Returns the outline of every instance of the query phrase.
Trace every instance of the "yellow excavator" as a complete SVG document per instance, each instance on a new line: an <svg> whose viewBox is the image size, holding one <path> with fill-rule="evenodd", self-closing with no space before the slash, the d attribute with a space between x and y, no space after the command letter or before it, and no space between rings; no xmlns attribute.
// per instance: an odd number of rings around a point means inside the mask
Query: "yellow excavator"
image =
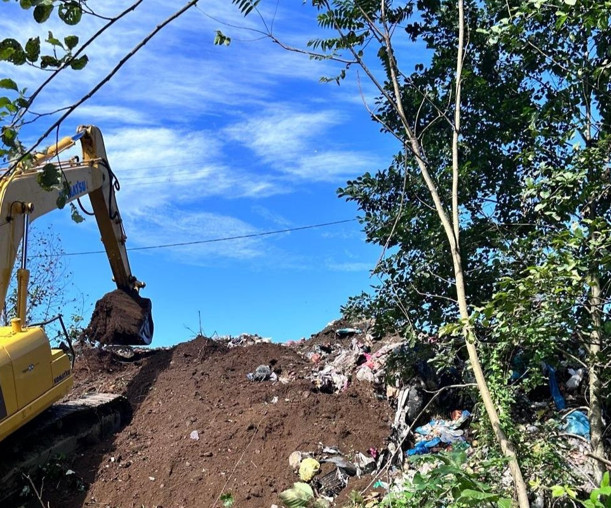
<svg viewBox="0 0 611 508"><path fill-rule="evenodd" d="M61 349L53 349L42 327L29 325L26 321L29 274L27 267L27 232L30 221L88 194L117 288L137 302L147 301L149 305L140 306L141 313L136 326L129 337L122 336L120 344L149 345L152 339L153 328L149 300L139 297L138 292L144 285L133 276L129 264L125 244L126 238L115 197L115 178L108 163L101 131L95 126L80 126L76 135L64 138L43 152L34 155L32 164L16 166L0 175L0 313L3 309L20 244L21 248L21 265L17 272L17 310L10 326L0 327L0 442L68 393L73 383L71 355ZM59 171L60 177L56 185L42 187L40 177L50 170L50 163ZM81 145L83 158L75 157L67 161L59 161L59 154L75 145L78 141Z"/></svg>

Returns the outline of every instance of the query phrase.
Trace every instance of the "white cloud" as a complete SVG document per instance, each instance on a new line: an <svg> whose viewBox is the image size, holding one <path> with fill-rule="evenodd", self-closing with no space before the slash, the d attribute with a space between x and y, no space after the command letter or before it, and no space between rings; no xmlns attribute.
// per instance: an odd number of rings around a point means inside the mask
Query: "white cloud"
<svg viewBox="0 0 611 508"><path fill-rule="evenodd" d="M240 260L247 260L263 256L265 250L261 239L256 237L233 239L229 241L217 241L206 243L200 243L209 240L216 240L256 234L258 230L249 224L239 219L225 215L203 212L194 212L184 213L179 207L169 206L160 207L159 213L154 215L143 215L132 221L139 226L131 231L130 240L135 241L130 245L153 246L181 243L200 242L189 245L167 247L170 256L179 259L183 263L207 266L216 262L221 258ZM159 254L159 249L154 251Z"/></svg>
<svg viewBox="0 0 611 508"><path fill-rule="evenodd" d="M291 226L293 223L282 215L273 211L268 208L261 205L256 205L251 208L252 212L257 215L274 224L287 228Z"/></svg>
<svg viewBox="0 0 611 508"><path fill-rule="evenodd" d="M192 131L164 128L128 128L113 130L104 134L107 151L111 166L123 185L119 198L123 214L159 214L163 204L196 202L214 196L230 199L249 197L260 198L289 191L289 187L272 176L256 174L229 166L224 160L227 156L222 141L213 133L204 130Z"/></svg>
<svg viewBox="0 0 611 508"><path fill-rule="evenodd" d="M334 141L331 129L338 126L346 118L338 111L320 109L308 112L301 110L298 106L287 105L267 108L256 117L252 117L242 123L232 125L223 130L229 137L251 150L269 166L280 172L303 180L320 181L336 181L350 175L356 175L379 162L377 157L356 151L338 149Z"/></svg>
<svg viewBox="0 0 611 508"><path fill-rule="evenodd" d="M348 272L369 272L373 269L374 265L369 262L344 262L326 261L326 268L333 271Z"/></svg>
<svg viewBox="0 0 611 508"><path fill-rule="evenodd" d="M127 106L97 105L86 103L78 108L72 118L76 120L83 120L80 123L101 125L104 124L115 124L119 121L123 120L131 125L153 125L157 124L158 120L146 111L133 108Z"/></svg>

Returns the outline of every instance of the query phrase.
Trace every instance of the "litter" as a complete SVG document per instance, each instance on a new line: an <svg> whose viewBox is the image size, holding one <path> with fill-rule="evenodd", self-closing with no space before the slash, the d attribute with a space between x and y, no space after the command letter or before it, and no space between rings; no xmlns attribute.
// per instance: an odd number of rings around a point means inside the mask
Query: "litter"
<svg viewBox="0 0 611 508"><path fill-rule="evenodd" d="M270 367L266 365L261 365L256 368L254 373L247 374L247 378L252 381L257 381L262 382L260 381L270 380L274 381L277 380L277 376L273 373Z"/></svg>
<svg viewBox="0 0 611 508"><path fill-rule="evenodd" d="M238 336L230 336L230 335L218 337L218 341L223 343L229 348L241 346L241 347L250 346L255 344L266 343L271 343L271 338L263 338L256 334L251 334L243 333Z"/></svg>
<svg viewBox="0 0 611 508"><path fill-rule="evenodd" d="M431 449L435 447L441 443L441 439L437 437L429 440L425 440L417 442L413 448L406 451L407 456L426 454L430 453Z"/></svg>
<svg viewBox="0 0 611 508"><path fill-rule="evenodd" d="M569 434L572 434L583 437L590 440L590 424L587 416L581 411L576 410L566 416L565 422L561 426L562 430Z"/></svg>
<svg viewBox="0 0 611 508"><path fill-rule="evenodd" d="M577 389L580 385L583 379L585 372L585 368L580 368L576 370L569 368L568 371L571 376L565 385L568 390L573 390Z"/></svg>
<svg viewBox="0 0 611 508"><path fill-rule="evenodd" d="M336 469L320 477L315 479L313 483L318 493L323 496L333 498L341 492L347 484L348 480L341 469Z"/></svg>
<svg viewBox="0 0 611 508"><path fill-rule="evenodd" d="M319 472L320 468L320 463L316 460L312 458L306 458L301 461L299 468L299 476L302 481L309 481Z"/></svg>
<svg viewBox="0 0 611 508"><path fill-rule="evenodd" d="M356 453L355 460L356 464L361 474L367 474L373 472L376 468L376 460L372 457L368 457L362 453Z"/></svg>
<svg viewBox="0 0 611 508"><path fill-rule="evenodd" d="M355 476L357 473L357 469L355 465L347 460L340 456L335 456L330 458L321 460L321 462L330 463L334 464L344 473L350 476Z"/></svg>
<svg viewBox="0 0 611 508"><path fill-rule="evenodd" d="M379 480L373 484L373 488L382 488L386 490L387 490L390 488L390 484L386 482Z"/></svg>
<svg viewBox="0 0 611 508"><path fill-rule="evenodd" d="M366 381L372 383L376 380L374 374L371 369L366 365L362 365L357 372L356 376L357 380L362 381Z"/></svg>
<svg viewBox="0 0 611 508"><path fill-rule="evenodd" d="M299 451L293 451L289 456L289 463L291 467L295 470L297 470L298 469L302 459L302 453Z"/></svg>
<svg viewBox="0 0 611 508"><path fill-rule="evenodd" d="M308 505L314 498L314 493L311 487L307 483L295 482L291 488L284 491L279 494L279 497L287 508L300 508Z"/></svg>
<svg viewBox="0 0 611 508"><path fill-rule="evenodd" d="M459 410L451 412L452 420L432 419L428 424L416 428L415 432L424 438L417 442L412 449L407 450L406 454L409 456L430 453L431 449L440 445L450 445L464 441L464 431L459 429L467 420L470 416L470 412L466 410Z"/></svg>
<svg viewBox="0 0 611 508"><path fill-rule="evenodd" d="M336 336L341 337L339 338L348 337L357 334L361 334L362 332L363 331L357 328L342 328L335 331Z"/></svg>

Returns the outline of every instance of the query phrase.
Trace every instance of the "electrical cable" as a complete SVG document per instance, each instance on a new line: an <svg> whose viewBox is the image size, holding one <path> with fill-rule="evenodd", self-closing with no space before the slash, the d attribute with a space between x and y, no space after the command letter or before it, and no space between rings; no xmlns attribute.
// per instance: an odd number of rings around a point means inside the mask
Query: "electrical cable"
<svg viewBox="0 0 611 508"><path fill-rule="evenodd" d="M271 231L224 237L212 239L166 244L161 244L149 246L128 248L127 251L137 251L195 245L213 243L266 236L317 228L347 223L357 221L357 218L310 225ZM97 254L106 254L103 249L98 251L86 251L60 254L60 256L73 256ZM48 255L42 254L31 256L32 257L49 257Z"/></svg>

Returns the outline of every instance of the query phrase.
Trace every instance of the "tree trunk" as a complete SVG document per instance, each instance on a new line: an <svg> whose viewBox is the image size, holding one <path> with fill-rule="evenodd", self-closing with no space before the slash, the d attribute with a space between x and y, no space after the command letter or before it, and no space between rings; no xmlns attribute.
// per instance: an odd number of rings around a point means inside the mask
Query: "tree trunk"
<svg viewBox="0 0 611 508"><path fill-rule="evenodd" d="M593 328L590 337L588 365L589 369L589 417L591 437L591 444L592 456L604 459L605 455L603 436L604 428L602 417L602 403L603 399L602 388L602 382L599 376L600 354L602 346L601 325L601 293L599 276L593 275L590 281L590 310ZM595 476L595 480L599 485L606 468L601 461L591 458Z"/></svg>
<svg viewBox="0 0 611 508"><path fill-rule="evenodd" d="M461 318L464 323L464 334L471 367L485 408L496 438L504 455L509 459L509 466L514 483L514 487L520 508L528 508L530 504L528 499L527 488L522 475L515 449L507 437L501 426L499 416L492 398L483 372L476 345L475 346L476 337L469 321L470 317L468 309L461 258L458 250L453 250L453 259L456 281L457 296Z"/></svg>

